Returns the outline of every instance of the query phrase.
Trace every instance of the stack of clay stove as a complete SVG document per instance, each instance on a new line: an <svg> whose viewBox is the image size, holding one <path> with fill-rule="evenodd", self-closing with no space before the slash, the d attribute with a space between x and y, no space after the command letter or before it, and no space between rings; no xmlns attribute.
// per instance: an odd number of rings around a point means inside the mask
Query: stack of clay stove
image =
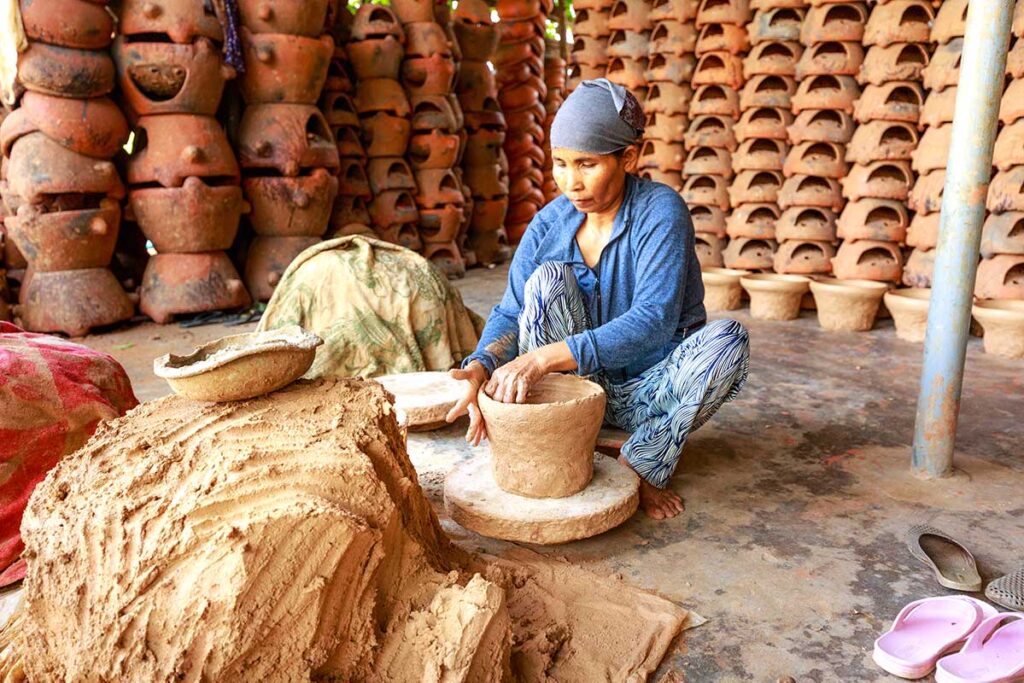
<svg viewBox="0 0 1024 683"><path fill-rule="evenodd" d="M730 209L730 183L734 175L733 153L738 150L734 128L740 116L739 91L744 84L743 55L749 47L746 25L751 19L752 11L748 0L703 0L697 12L695 26L699 33L695 46L697 60L691 82L694 91L689 110L689 125L684 137L687 154L682 195L696 215L698 257L704 266L720 266L724 263L751 269L770 268L774 243L753 242L742 236L726 249L726 217ZM739 183L753 171L745 171L736 179ZM744 192L739 203L751 201Z"/></svg>
<svg viewBox="0 0 1024 683"><path fill-rule="evenodd" d="M611 0L576 0L571 4L575 15L572 27L573 43L569 56L570 68L567 83L567 89L570 93L581 81L604 77L607 70L609 58L607 49L610 36L609 20L612 4Z"/></svg>
<svg viewBox="0 0 1024 683"><path fill-rule="evenodd" d="M1011 79L1002 99L1000 110L1000 121L1004 125L996 140L993 163L997 170L990 185L988 200L989 215L984 226L981 248L982 260L979 265L974 294L980 299L1024 299L1024 2L1018 1L1012 27L1016 40L1007 60L1007 72Z"/></svg>
<svg viewBox="0 0 1024 683"><path fill-rule="evenodd" d="M684 135L689 121L688 116L692 92L690 83L696 64L695 52L697 35L694 23L698 6L697 0L657 0L650 9L649 19L652 25L645 75L649 93L644 103L646 124L640 175L678 189L682 187L682 173L685 165L684 152ZM710 232L707 215L698 209L715 210L710 207L691 206L691 213L697 232Z"/></svg>
<svg viewBox="0 0 1024 683"><path fill-rule="evenodd" d="M649 54L649 47L653 22L650 17L651 6L648 0L614 0L608 18L608 26L610 33L606 51L608 56L606 75L609 81L619 84L631 91L642 105L645 101L647 94L646 70ZM681 157L677 168L681 168Z"/></svg>
<svg viewBox="0 0 1024 683"><path fill-rule="evenodd" d="M518 243L532 218L544 205L544 182L545 142L544 125L547 115L544 105L546 86L544 79L544 61L546 15L551 11L551 0L499 0L496 7L500 20L497 26L500 39L493 61L497 71L498 99L508 125L504 147L508 160L509 204L505 225L510 242Z"/></svg>
<svg viewBox="0 0 1024 683"><path fill-rule="evenodd" d="M317 106L334 53L334 40L324 33L328 0L291 4L269 4L262 0L243 0L240 4L242 25L241 38L246 70L241 79L241 91L246 104L238 132L239 161L244 173L243 188L252 208L250 222L256 235L248 250L245 269L246 283L255 300L268 301L286 268L299 253L320 241L326 230L339 183L339 155L329 124ZM361 159L340 170L340 179L349 182L352 165L361 170Z"/></svg>
<svg viewBox="0 0 1024 683"><path fill-rule="evenodd" d="M0 133L7 183L2 192L8 215L4 223L14 245L28 261L16 312L23 326L34 331L83 335L90 329L131 318L135 308L109 268L117 240L121 216L119 201L124 195L124 187L112 160L128 137L128 125L119 108L107 96L114 88L115 68L108 52L114 21L104 2L71 1L56 8L52 3L21 2L21 13L30 46L18 57L17 78L24 92L19 107L4 119ZM17 258L12 249L6 255Z"/></svg>
<svg viewBox="0 0 1024 683"><path fill-rule="evenodd" d="M558 40L547 40L544 58L544 74L546 89L546 96L544 102L546 113L544 124L545 139L549 139L551 126L557 111L565 99L566 91L566 61L562 56L562 42ZM545 203L550 202L560 194L552 173L553 165L552 151L549 144L544 144L545 153L543 190Z"/></svg>
<svg viewBox="0 0 1024 683"><path fill-rule="evenodd" d="M464 187L469 189L472 201L468 245L478 263L488 265L506 261L509 255L508 240L504 227L508 206L508 163L503 147L506 135L506 121L497 99L498 92L495 78L488 63L498 45L498 32L491 19L490 9L483 0L461 0L456 8L454 28L463 59L459 71L456 88L468 135L462 162Z"/></svg>

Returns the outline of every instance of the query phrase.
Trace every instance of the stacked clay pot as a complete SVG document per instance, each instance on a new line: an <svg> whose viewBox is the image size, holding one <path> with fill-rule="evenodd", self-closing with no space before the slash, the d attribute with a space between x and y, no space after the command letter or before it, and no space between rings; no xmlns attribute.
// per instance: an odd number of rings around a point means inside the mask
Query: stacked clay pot
<svg viewBox="0 0 1024 683"><path fill-rule="evenodd" d="M497 99L497 85L495 77L488 63L498 45L498 32L491 20L490 9L483 0L461 0L454 14L454 29L463 59L458 74L456 90L463 114L468 135L462 161L463 188L469 191L472 204L469 223L468 246L479 264L488 265L504 262L509 256L508 238L504 226L508 205L508 163L503 147L506 135L506 121Z"/></svg>
<svg viewBox="0 0 1024 683"><path fill-rule="evenodd" d="M550 139L550 131L556 112L564 101L566 93L566 61L561 55L562 44L559 40L547 40L544 58L544 76L546 88L546 96L544 102L546 113L544 124L545 138ZM558 196L560 192L552 174L553 164L552 151L549 144L545 144L544 179L543 191L545 204Z"/></svg>
<svg viewBox="0 0 1024 683"><path fill-rule="evenodd" d="M339 183L354 183L365 189L365 178L359 158L341 168L338 150L327 119L317 106L336 50L331 36L324 33L328 0L316 0L299 4L276 0L242 0L239 4L241 16L241 40L246 69L239 82L246 105L238 131L239 162L243 171L243 189L252 209L249 220L255 234L246 256L245 281L254 299L268 301L286 268L301 252L320 241L327 228Z"/></svg>
<svg viewBox="0 0 1024 683"><path fill-rule="evenodd" d="M987 204L990 212L984 225L981 246L982 260L979 264L974 294L980 299L1024 299L1024 3L1017 2L1013 29L1016 39L1007 59L1007 70L1010 80L1002 98L1000 110L1000 122L1002 126L995 143L993 161L996 171L990 184Z"/></svg>
<svg viewBox="0 0 1024 683"><path fill-rule="evenodd" d="M646 73L653 22L650 17L652 7L649 0L614 0L608 19L610 34L606 50L608 61L605 74L609 81L619 84L631 91L641 104L645 103L647 92L647 82Z"/></svg>
<svg viewBox="0 0 1024 683"><path fill-rule="evenodd" d="M780 221L783 238L775 263L777 272L789 274L820 275L833 271L837 218L844 204L840 182L846 173L846 146L853 134L853 106L861 92L855 78L863 59L862 40L868 15L867 7L861 3L811 4L804 17L800 38L804 51L797 66L797 88L791 99L791 109L795 118L789 129L790 149L783 171L785 181L779 196L780 207L785 213L785 225Z"/></svg>
<svg viewBox="0 0 1024 683"><path fill-rule="evenodd" d="M24 279L27 262L11 237L5 223L5 218L15 213L8 208L7 201L17 206L18 198L10 193L6 178L6 174L8 163L7 158L0 153L0 265L4 270L4 277L0 284L5 302L16 303L19 286ZM6 107L0 105L0 127L10 112ZM11 310L7 309L8 315Z"/></svg>
<svg viewBox="0 0 1024 683"><path fill-rule="evenodd" d="M129 137L128 123L118 106L107 96L114 88L115 68L108 51L114 22L104 2L71 1L58 11L50 3L21 2L21 15L30 46L18 56L17 80L23 92L18 107L4 118L0 132L5 181L2 192L7 214L4 221L11 243L4 249L11 268L22 266L21 254L27 263L14 313L26 329L42 332L61 332L78 337L91 329L126 320L134 314L134 306L109 268L119 233L124 185L112 160Z"/></svg>
<svg viewBox="0 0 1024 683"><path fill-rule="evenodd" d="M496 7L500 20L497 25L499 44L492 61L495 66L499 102L508 126L504 143L504 149L508 160L509 202L505 225L509 241L518 243L532 218L544 205L544 183L545 141L544 124L548 114L543 104L547 93L544 78L545 22L551 7L551 0L498 0Z"/></svg>
<svg viewBox="0 0 1024 683"><path fill-rule="evenodd" d="M611 31L608 24L614 0L577 0L571 4L575 19L572 26L573 42L569 56L570 68L566 86L569 93L582 81L604 77L607 69L609 58L607 49Z"/></svg>

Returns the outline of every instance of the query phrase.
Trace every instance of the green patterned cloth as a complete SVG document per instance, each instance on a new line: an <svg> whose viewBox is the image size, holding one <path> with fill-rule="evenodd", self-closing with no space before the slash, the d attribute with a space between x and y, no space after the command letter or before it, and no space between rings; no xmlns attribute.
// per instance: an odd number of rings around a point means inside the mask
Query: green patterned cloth
<svg viewBox="0 0 1024 683"><path fill-rule="evenodd" d="M363 236L349 236L323 242L304 251L293 261L278 284L259 325L261 331L296 324L321 336L324 340L306 377L371 377L386 374L450 369L475 350L484 321L464 305L460 294L430 262L408 249Z"/></svg>

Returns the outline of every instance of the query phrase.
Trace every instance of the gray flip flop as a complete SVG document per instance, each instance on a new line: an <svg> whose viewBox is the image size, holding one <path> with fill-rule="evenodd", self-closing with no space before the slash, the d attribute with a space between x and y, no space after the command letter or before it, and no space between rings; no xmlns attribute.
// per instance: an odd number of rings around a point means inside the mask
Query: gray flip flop
<svg viewBox="0 0 1024 683"><path fill-rule="evenodd" d="M918 525L911 528L908 533L907 543L912 555L920 561L931 568L939 584L950 589L968 592L979 592L982 587L982 580L979 574L974 556L960 543L936 528L926 525Z"/></svg>
<svg viewBox="0 0 1024 683"><path fill-rule="evenodd" d="M986 588L985 593L986 597L993 602L1012 610L1024 610L1024 565L1015 571L992 581Z"/></svg>

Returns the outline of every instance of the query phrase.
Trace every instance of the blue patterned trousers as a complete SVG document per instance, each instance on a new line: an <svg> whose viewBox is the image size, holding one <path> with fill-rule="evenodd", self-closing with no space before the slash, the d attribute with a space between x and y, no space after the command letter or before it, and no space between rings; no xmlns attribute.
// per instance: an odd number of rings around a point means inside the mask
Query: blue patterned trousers
<svg viewBox="0 0 1024 683"><path fill-rule="evenodd" d="M749 349L748 333L740 323L732 320L713 320L690 335L664 359L635 378L620 383L611 381L600 372L590 378L603 386L607 394L606 421L633 434L622 447L622 454L641 477L658 488L666 487L679 461L688 435L709 420L724 403L733 399L745 384L748 371ZM523 309L519 321L519 354L556 342L592 327L583 296L571 267L564 263L546 262L538 268L525 284Z"/></svg>

